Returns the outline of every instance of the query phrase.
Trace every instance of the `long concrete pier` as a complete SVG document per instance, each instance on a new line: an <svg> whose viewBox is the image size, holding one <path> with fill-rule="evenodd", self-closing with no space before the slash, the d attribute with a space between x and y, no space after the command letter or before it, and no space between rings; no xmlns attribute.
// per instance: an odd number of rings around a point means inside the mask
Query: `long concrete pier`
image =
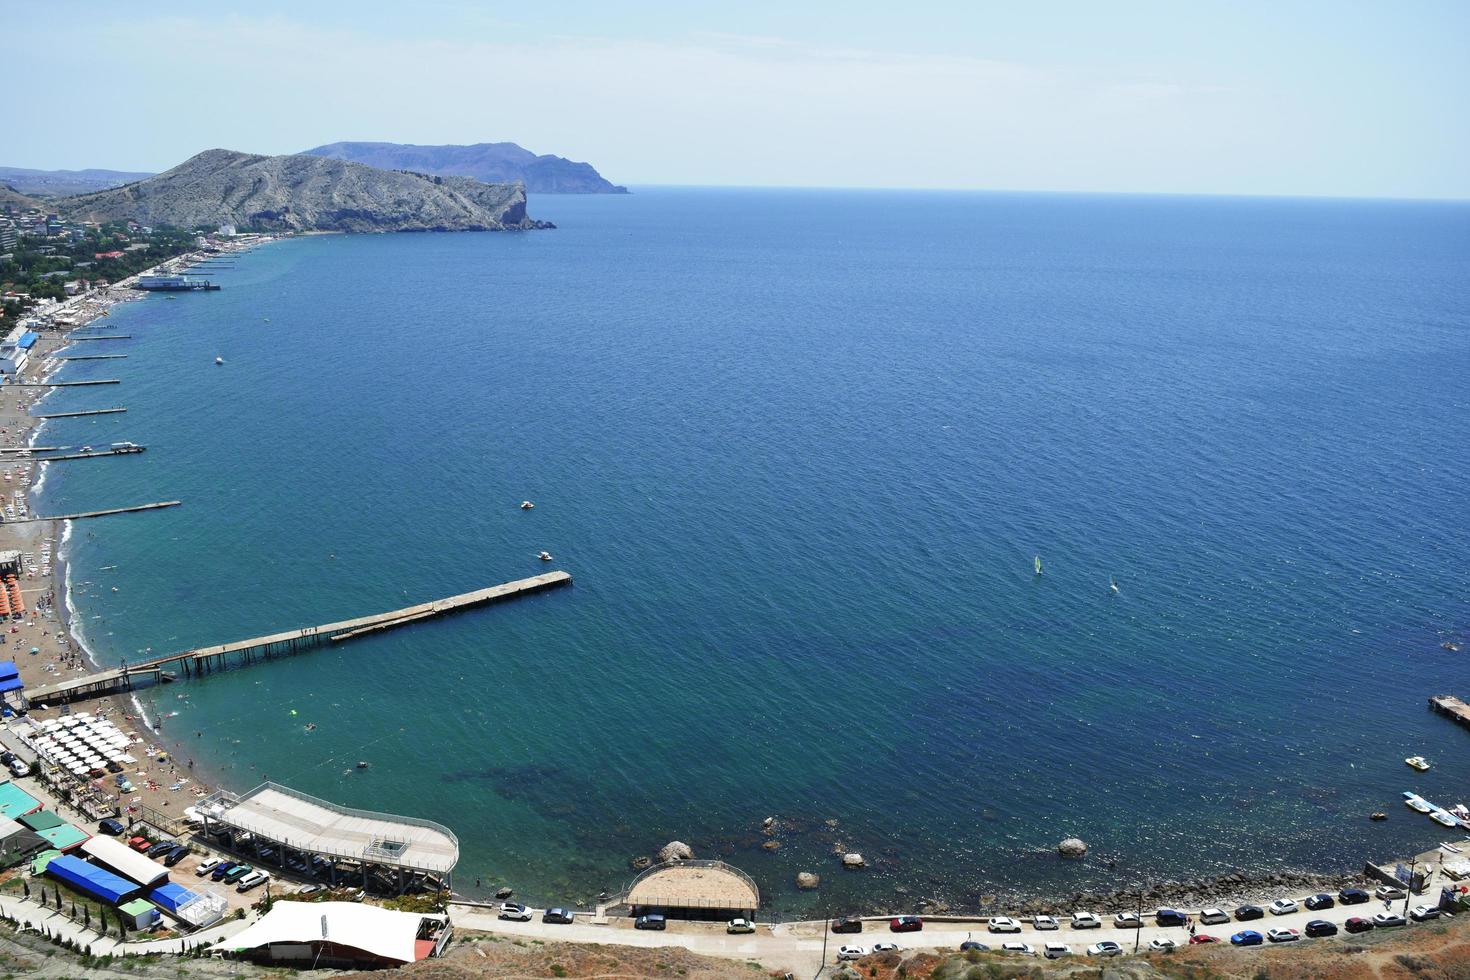
<svg viewBox="0 0 1470 980"><path fill-rule="evenodd" d="M52 456L32 457L17 459L7 459L6 463L21 464L48 463L58 461L99 458L118 455L129 455L143 452L147 448L142 446L135 446L123 448L111 448L85 452L78 452Z"/></svg>
<svg viewBox="0 0 1470 980"><path fill-rule="evenodd" d="M99 354L97 355L56 355L56 359L67 361L82 361L101 360L124 359L130 355L124 354Z"/></svg>
<svg viewBox="0 0 1470 980"><path fill-rule="evenodd" d="M28 703L49 704L99 696L119 690L131 690L138 679L167 680L173 678L166 667L180 666L185 674L200 675L231 666L243 666L257 661L295 653L328 641L343 640L369 632L405 625L425 619L568 584L573 580L567 571L553 572L387 612L317 626L307 627L213 646L192 649L25 691Z"/></svg>
<svg viewBox="0 0 1470 980"><path fill-rule="evenodd" d="M1450 694L1433 696L1428 699L1431 709L1448 717L1462 725L1470 727L1470 704Z"/></svg>
<svg viewBox="0 0 1470 980"><path fill-rule="evenodd" d="M108 408L79 411L42 414L31 416L37 419L52 419L123 413L127 411L127 407L112 407Z"/></svg>
<svg viewBox="0 0 1470 980"><path fill-rule="evenodd" d="M75 387L120 384L120 379L101 379L97 380L91 380L64 382L5 382L1 388L46 388Z"/></svg>
<svg viewBox="0 0 1470 980"><path fill-rule="evenodd" d="M103 340L122 340L131 339L133 335L127 334L109 334L77 335L73 334L68 336L66 339L68 343L80 341Z"/></svg>
<svg viewBox="0 0 1470 980"><path fill-rule="evenodd" d="M6 524L14 524L85 519L128 513L147 511L181 506L182 501L176 500L150 503L78 513L44 516L38 516L2 522Z"/></svg>

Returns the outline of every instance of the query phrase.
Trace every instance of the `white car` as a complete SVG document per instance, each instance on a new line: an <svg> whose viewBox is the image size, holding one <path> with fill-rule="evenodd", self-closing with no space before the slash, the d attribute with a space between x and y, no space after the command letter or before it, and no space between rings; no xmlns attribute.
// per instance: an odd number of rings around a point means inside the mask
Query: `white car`
<svg viewBox="0 0 1470 980"><path fill-rule="evenodd" d="M1211 907L1203 909L1200 913L1199 920L1201 924L1208 925L1213 925L1227 923L1231 921L1229 914L1218 908Z"/></svg>
<svg viewBox="0 0 1470 980"><path fill-rule="evenodd" d="M1066 944L1055 942L1044 943L1043 952L1044 957L1048 959L1057 959L1073 955L1070 947Z"/></svg>
<svg viewBox="0 0 1470 980"><path fill-rule="evenodd" d="M896 943L888 942L881 942L873 944L872 953L895 952L901 951L902 947Z"/></svg>
<svg viewBox="0 0 1470 980"><path fill-rule="evenodd" d="M8 763L8 768L15 777L25 777L29 772L29 767L19 759L15 758Z"/></svg>
<svg viewBox="0 0 1470 980"><path fill-rule="evenodd" d="M1294 929L1284 928L1274 928L1267 931L1267 939L1273 943L1293 942L1300 940L1300 935L1298 931Z"/></svg>
<svg viewBox="0 0 1470 980"><path fill-rule="evenodd" d="M1002 944L1000 948L1004 952L1032 956L1036 955L1035 949L1029 944L1022 942L1007 942Z"/></svg>
<svg viewBox="0 0 1470 980"><path fill-rule="evenodd" d="M1149 948L1155 951L1165 951L1177 948L1177 944L1173 940L1165 938L1157 938L1150 941Z"/></svg>
<svg viewBox="0 0 1470 980"><path fill-rule="evenodd" d="M1115 915L1113 921L1115 928L1129 928L1136 929L1142 927L1142 922L1140 918L1136 913L1130 912L1120 912Z"/></svg>
<svg viewBox="0 0 1470 980"><path fill-rule="evenodd" d="M1055 918L1049 915L1036 915L1033 919L1033 928L1037 930L1044 931L1059 930L1059 923Z"/></svg>
<svg viewBox="0 0 1470 980"><path fill-rule="evenodd" d="M201 862L196 869L195 874L200 877L207 875L220 865L222 859L217 857L211 857Z"/></svg>
<svg viewBox="0 0 1470 980"><path fill-rule="evenodd" d="M1415 921L1421 922L1439 918L1442 912L1436 907L1422 904L1413 909L1410 913L1410 917Z"/></svg>
<svg viewBox="0 0 1470 980"><path fill-rule="evenodd" d="M837 961L857 960L867 955L867 951L865 947L853 945L842 945L837 952Z"/></svg>
<svg viewBox="0 0 1470 980"><path fill-rule="evenodd" d="M1094 913L1088 912L1074 912L1071 917L1071 927L1074 929L1088 929L1101 928L1103 924L1101 918Z"/></svg>
<svg viewBox="0 0 1470 980"><path fill-rule="evenodd" d="M1102 941L1087 948L1086 955L1090 956L1109 957L1114 957L1122 954L1122 949L1116 942L1108 941Z"/></svg>
<svg viewBox="0 0 1470 980"><path fill-rule="evenodd" d="M1015 919L1004 916L990 918L988 925L989 932L994 933L1019 933L1022 929L1021 923Z"/></svg>
<svg viewBox="0 0 1470 980"><path fill-rule="evenodd" d="M1268 911L1274 915L1283 915L1297 912L1299 907L1297 901L1290 899L1278 899L1271 902L1268 907Z"/></svg>
<svg viewBox="0 0 1470 980"><path fill-rule="evenodd" d="M500 906L498 918L504 920L530 922L534 913L526 906L521 904L506 902Z"/></svg>
<svg viewBox="0 0 1470 980"><path fill-rule="evenodd" d="M734 918L727 923L727 934L749 934L755 932L755 926L750 920L743 918Z"/></svg>

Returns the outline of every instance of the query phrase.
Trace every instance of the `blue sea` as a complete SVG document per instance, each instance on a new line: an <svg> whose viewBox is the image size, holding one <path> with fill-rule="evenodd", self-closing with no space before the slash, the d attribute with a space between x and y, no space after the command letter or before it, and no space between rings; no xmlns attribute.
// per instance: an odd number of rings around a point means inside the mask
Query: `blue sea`
<svg viewBox="0 0 1470 980"><path fill-rule="evenodd" d="M749 871L780 914L902 903L921 895L972 907L995 895L1045 895L1236 870L1343 870L1427 848L1448 835L1398 802L1408 788L1446 806L1470 798L1470 733L1427 711L1428 695L1470 692L1470 206L1455 203L950 193L646 188L627 196L532 198L555 232L310 237L269 244L217 273L222 291L125 304L105 324L129 359L68 364L65 378L121 377L121 386L57 391L47 410L127 405L127 414L47 422L39 443L140 442L145 455L48 467L39 513L179 498L183 508L77 524L69 541L73 605L85 642L104 663L376 612L543 572L542 549L576 579L572 587L146 693L147 709L198 771L242 791L267 778L337 802L440 820L461 839L460 889L507 884L532 901L585 902L631 878L630 861L676 838ZM1085 863L1058 861L1055 843L1075 834L1092 846ZM841 870L837 846L865 854L866 871ZM794 891L799 870L823 875L818 893ZM762 849L764 817L778 818L777 851ZM1434 764L1417 775L1402 760L1416 753Z"/></svg>

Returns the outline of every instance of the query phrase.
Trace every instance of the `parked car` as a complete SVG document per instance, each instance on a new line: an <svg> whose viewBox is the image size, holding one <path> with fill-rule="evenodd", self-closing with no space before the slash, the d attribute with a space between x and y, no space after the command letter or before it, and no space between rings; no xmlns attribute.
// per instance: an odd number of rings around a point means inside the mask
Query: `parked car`
<svg viewBox="0 0 1470 980"><path fill-rule="evenodd" d="M1234 914L1236 921L1247 921L1260 919L1264 917L1264 910L1259 906L1247 904L1239 907L1235 910Z"/></svg>
<svg viewBox="0 0 1470 980"><path fill-rule="evenodd" d="M243 893L255 888L269 880L269 876L266 872L257 870L243 877L237 884L237 891Z"/></svg>
<svg viewBox="0 0 1470 980"><path fill-rule="evenodd" d="M1264 937L1260 932L1253 930L1243 930L1233 935L1230 940L1232 945L1237 946L1253 946L1262 945L1264 941Z"/></svg>
<svg viewBox="0 0 1470 980"><path fill-rule="evenodd" d="M888 942L877 942L872 947L872 953L899 952L902 947L896 943Z"/></svg>
<svg viewBox="0 0 1470 980"><path fill-rule="evenodd" d="M983 952L988 950L987 946L981 942L970 940L966 940L960 944L959 949L962 952L974 950Z"/></svg>
<svg viewBox="0 0 1470 980"><path fill-rule="evenodd" d="M1136 929L1142 927L1142 922L1140 918L1136 913L1130 912L1120 912L1114 916L1113 923L1115 928L1129 928Z"/></svg>
<svg viewBox="0 0 1470 980"><path fill-rule="evenodd" d="M1355 934L1370 931L1375 928L1374 922L1368 918L1360 917L1351 917L1344 924L1345 931L1351 934Z"/></svg>
<svg viewBox="0 0 1470 980"><path fill-rule="evenodd" d="M1156 951L1167 951L1177 948L1177 944L1174 940L1166 938L1155 938L1149 942L1149 949Z"/></svg>
<svg viewBox="0 0 1470 980"><path fill-rule="evenodd" d="M1075 930L1101 928L1103 924L1101 918L1094 913L1090 912L1074 912L1071 917L1071 927Z"/></svg>
<svg viewBox="0 0 1470 980"><path fill-rule="evenodd" d="M128 846L139 853L146 853L153 844L148 839L142 836L133 836L128 842Z"/></svg>
<svg viewBox="0 0 1470 980"><path fill-rule="evenodd" d="M1182 927L1188 925L1188 916L1180 911L1168 908L1160 908L1155 912L1156 925L1162 927Z"/></svg>
<svg viewBox="0 0 1470 980"><path fill-rule="evenodd" d="M4 764L7 765L16 758L15 754L12 751L7 750L3 751L0 751L0 764Z"/></svg>
<svg viewBox="0 0 1470 980"><path fill-rule="evenodd" d="M1114 957L1122 954L1122 949L1120 945L1115 942L1109 941L1102 941L1088 947L1085 954L1089 956L1108 957Z"/></svg>
<svg viewBox="0 0 1470 980"><path fill-rule="evenodd" d="M1202 933L1197 933L1189 938L1190 945L1197 945L1218 943L1219 939L1213 935Z"/></svg>
<svg viewBox="0 0 1470 980"><path fill-rule="evenodd" d="M239 865L229 862L222 862L213 869L210 874L211 880L216 881L221 881L228 874L241 865Z"/></svg>
<svg viewBox="0 0 1470 980"><path fill-rule="evenodd" d="M1334 907L1336 903L1331 895L1326 893L1321 893L1308 897L1302 904L1309 910L1317 911Z"/></svg>
<svg viewBox="0 0 1470 980"><path fill-rule="evenodd" d="M990 918L987 928L990 933L1018 933L1022 931L1021 923L1015 919L1004 916L999 916Z"/></svg>
<svg viewBox="0 0 1470 980"><path fill-rule="evenodd" d="M185 845L182 844L175 847L172 853L164 860L164 864L169 867L175 866L191 853L190 849Z"/></svg>
<svg viewBox="0 0 1470 980"><path fill-rule="evenodd" d="M223 863L222 859L217 857L212 857L206 859L199 864L195 871L196 876L202 877L210 873Z"/></svg>
<svg viewBox="0 0 1470 980"><path fill-rule="evenodd" d="M1352 905L1365 903L1369 901L1371 897L1367 891L1357 888L1344 888L1339 891L1338 896L1338 901L1343 905Z"/></svg>
<svg viewBox="0 0 1470 980"><path fill-rule="evenodd" d="M319 893L326 890L326 885L319 883L312 883L300 889L296 894L301 895L311 895Z"/></svg>
<svg viewBox="0 0 1470 980"><path fill-rule="evenodd" d="M840 961L854 960L859 959L867 955L867 951L865 947L857 945L844 945L839 947L836 958Z"/></svg>
<svg viewBox="0 0 1470 980"><path fill-rule="evenodd" d="M156 860L162 860L172 855L175 849L180 846L173 842L160 842L149 849L148 856Z"/></svg>
<svg viewBox="0 0 1470 980"><path fill-rule="evenodd" d="M667 921L664 915L660 914L647 914L637 917L634 924L636 929L662 931L666 929L667 925Z"/></svg>
<svg viewBox="0 0 1470 980"><path fill-rule="evenodd" d="M727 923L727 934L748 934L755 932L755 926L750 920L743 918L734 918Z"/></svg>
<svg viewBox="0 0 1470 980"><path fill-rule="evenodd" d="M29 766L17 758L12 760L6 764L11 774L17 778L27 776L30 770Z"/></svg>
<svg viewBox="0 0 1470 980"><path fill-rule="evenodd" d="M547 909L543 914L542 919L542 923L563 924L572 924L575 918L573 911L560 907Z"/></svg>
<svg viewBox="0 0 1470 980"><path fill-rule="evenodd" d="M1043 947L1043 956L1048 959L1056 959L1071 956L1072 952L1069 945L1058 942L1046 942Z"/></svg>
<svg viewBox="0 0 1470 980"><path fill-rule="evenodd" d="M1033 928L1040 931L1050 931L1059 929L1059 922L1052 916L1043 914L1034 916L1033 921Z"/></svg>
<svg viewBox="0 0 1470 980"><path fill-rule="evenodd" d="M502 920L517 921L530 921L533 916L532 911L526 906L522 904L506 902L501 905L497 917Z"/></svg>
<svg viewBox="0 0 1470 980"><path fill-rule="evenodd" d="M847 916L833 920L830 924L830 930L835 933L843 934L850 933L861 933L863 929L863 922L861 918L856 916Z"/></svg>
<svg viewBox="0 0 1470 980"><path fill-rule="evenodd" d="M1200 914L1199 920L1201 924L1210 925L1227 923L1231 921L1229 914L1218 908L1211 907L1202 910Z"/></svg>
<svg viewBox="0 0 1470 980"><path fill-rule="evenodd" d="M1375 897L1380 901L1389 900L1389 901L1402 899L1406 897L1405 892L1401 889L1397 887L1388 885L1382 885L1377 888L1374 893Z"/></svg>
<svg viewBox="0 0 1470 980"><path fill-rule="evenodd" d="M98 826L100 832L106 835L113 836L118 836L124 834L126 829L121 821L109 818L99 821Z"/></svg>
<svg viewBox="0 0 1470 980"><path fill-rule="evenodd" d="M1002 952L1032 956L1036 955L1036 950L1028 943L1012 941L1003 943L1000 948Z"/></svg>
<svg viewBox="0 0 1470 980"><path fill-rule="evenodd" d="M1390 912L1381 912L1373 915L1373 921L1375 928L1384 928L1401 926L1405 925L1407 920L1403 916Z"/></svg>
<svg viewBox="0 0 1470 980"><path fill-rule="evenodd" d="M1425 905L1418 905L1410 912L1410 916L1413 920L1422 922L1437 919L1441 914L1440 910L1436 907Z"/></svg>
<svg viewBox="0 0 1470 980"><path fill-rule="evenodd" d="M228 872L221 880L227 884L235 884L255 870L249 864L243 864L237 866Z"/></svg>
<svg viewBox="0 0 1470 980"><path fill-rule="evenodd" d="M1292 899L1278 899L1271 902L1268 908L1272 915L1282 915L1294 913L1299 909L1298 903Z"/></svg>
<svg viewBox="0 0 1470 980"><path fill-rule="evenodd" d="M923 927L923 921L921 917L910 915L904 915L893 918L890 922L890 931L895 932L906 932L921 931Z"/></svg>
<svg viewBox="0 0 1470 980"><path fill-rule="evenodd" d="M1338 926L1330 921L1318 919L1309 921L1304 928L1304 932L1307 937L1316 938L1337 935L1339 931Z"/></svg>
<svg viewBox="0 0 1470 980"><path fill-rule="evenodd" d="M1297 941L1301 938L1298 930L1289 928L1273 928L1268 930L1267 937L1270 942L1275 943L1293 942Z"/></svg>

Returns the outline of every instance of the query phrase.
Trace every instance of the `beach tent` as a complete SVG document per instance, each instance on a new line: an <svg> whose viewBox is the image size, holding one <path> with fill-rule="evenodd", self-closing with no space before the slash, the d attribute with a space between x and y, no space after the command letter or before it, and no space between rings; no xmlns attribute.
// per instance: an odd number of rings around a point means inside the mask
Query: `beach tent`
<svg viewBox="0 0 1470 980"><path fill-rule="evenodd" d="M62 855L51 859L45 873L76 889L110 904L116 904L126 900L141 890L139 885L113 874L105 869L69 855Z"/></svg>
<svg viewBox="0 0 1470 980"><path fill-rule="evenodd" d="M31 813L41 809L41 804L39 800L31 795L11 781L0 783L0 817L16 819L23 815Z"/></svg>

